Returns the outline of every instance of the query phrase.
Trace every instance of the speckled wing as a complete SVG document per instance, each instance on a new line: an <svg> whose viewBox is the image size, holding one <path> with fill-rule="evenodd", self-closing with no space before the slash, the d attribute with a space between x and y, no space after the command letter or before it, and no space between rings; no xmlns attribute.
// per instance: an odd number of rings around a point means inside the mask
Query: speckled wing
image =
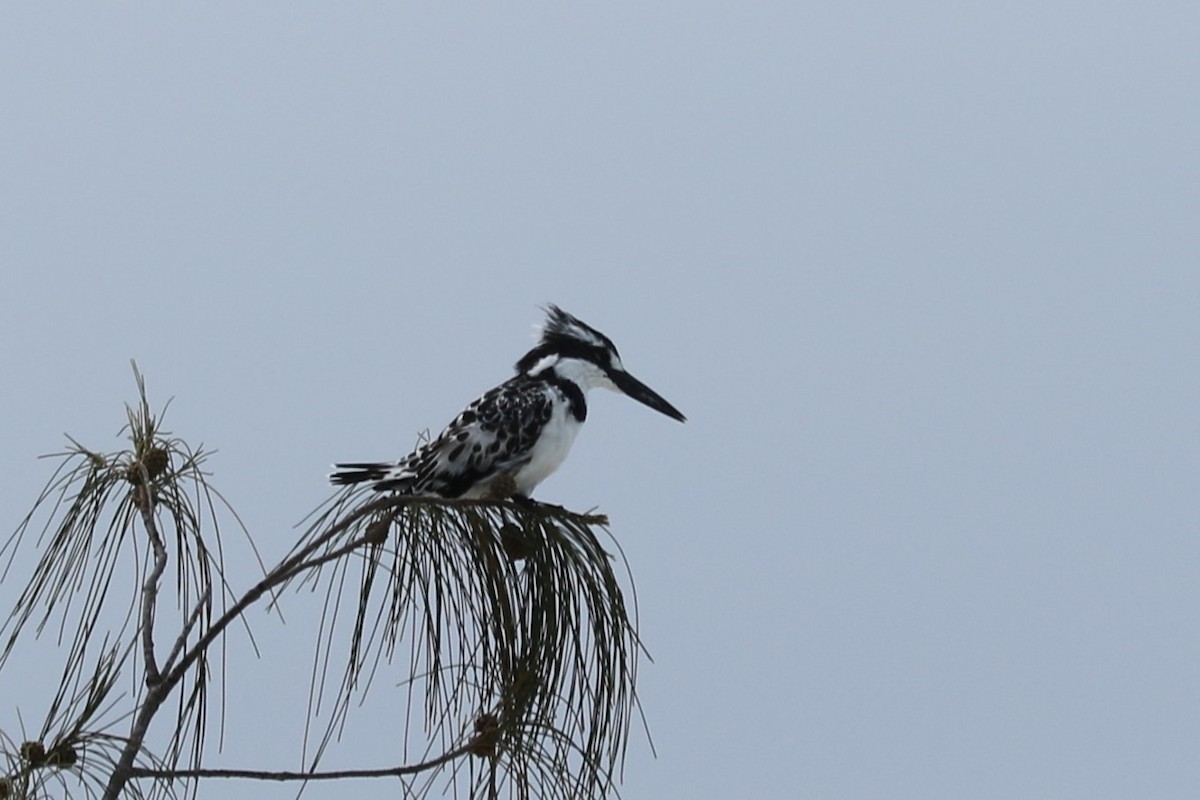
<svg viewBox="0 0 1200 800"><path fill-rule="evenodd" d="M433 494L445 497L458 497L469 491L475 495L485 493L488 483L515 470L526 463L542 428L551 417L552 403L544 383L519 374L488 392L465 408L437 438L395 464L338 464L342 471L334 474L334 481L343 484L373 479L375 490L392 490L407 494Z"/></svg>

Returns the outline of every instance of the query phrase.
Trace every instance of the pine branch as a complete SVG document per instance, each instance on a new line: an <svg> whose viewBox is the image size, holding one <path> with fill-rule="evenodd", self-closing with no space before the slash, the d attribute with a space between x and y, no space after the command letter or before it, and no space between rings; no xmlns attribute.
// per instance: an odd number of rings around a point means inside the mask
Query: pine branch
<svg viewBox="0 0 1200 800"><path fill-rule="evenodd" d="M438 500L342 490L318 509L291 552L238 597L225 580L216 508L224 503L200 468L208 454L166 434L148 404L143 380L135 368L140 403L127 411L130 449L103 455L73 442L28 516L0 550L10 564L36 517L46 514L40 558L10 617L0 625L0 668L30 627L40 634L52 620L71 632L60 688L39 737L5 771L27 788L50 775L76 775L89 795L115 800L126 791L145 796L131 781L158 781L154 790L172 794L171 781L234 777L280 781L336 780L340 778L432 776L467 755L476 756L447 774L453 787L465 771L473 797L493 797L505 786L520 796L601 797L612 791L637 703L634 684L639 647L635 605L628 609L614 565L629 568L609 554L596 536L608 519L551 506L502 500ZM284 586L314 587L325 581L327 602L314 661L309 720L326 723L311 753L305 735L306 771L202 768L212 650L224 646L231 624L246 624L247 610L267 596L274 607ZM348 722L352 699L366 697L374 677L397 662L404 672L391 698L407 705L399 737L418 727L435 758L383 769L317 770L323 754ZM174 558L180 625L164 660L155 640L156 611L171 593L162 583ZM118 700L112 688L127 665L139 673L125 737L107 734ZM180 704L164 757L150 757L146 738L164 703L178 695ZM121 600L112 573L131 564L137 581L122 622L108 626ZM343 653L340 674L328 668ZM190 765L177 763L190 747Z"/></svg>

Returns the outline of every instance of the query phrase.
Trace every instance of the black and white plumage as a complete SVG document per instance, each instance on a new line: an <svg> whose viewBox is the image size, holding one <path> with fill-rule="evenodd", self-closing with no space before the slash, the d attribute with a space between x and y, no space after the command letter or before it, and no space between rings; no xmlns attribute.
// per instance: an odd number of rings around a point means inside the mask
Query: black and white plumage
<svg viewBox="0 0 1200 800"><path fill-rule="evenodd" d="M536 486L562 464L587 414L586 393L597 386L621 392L674 419L686 421L681 412L625 370L614 344L607 336L551 304L538 343L515 364L516 375L483 395L464 409L437 438L396 462L339 463L329 479L337 486L371 481L375 490L394 490L403 494L474 498L510 493L527 499Z"/></svg>

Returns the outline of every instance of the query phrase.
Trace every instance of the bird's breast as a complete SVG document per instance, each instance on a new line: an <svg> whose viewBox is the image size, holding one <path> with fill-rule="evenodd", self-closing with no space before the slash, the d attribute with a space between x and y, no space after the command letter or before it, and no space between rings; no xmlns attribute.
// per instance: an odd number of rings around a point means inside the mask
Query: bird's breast
<svg viewBox="0 0 1200 800"><path fill-rule="evenodd" d="M557 469L564 461L582 424L575 416L566 402L555 402L549 420L546 422L531 451L529 461L513 475L517 490L522 495L529 496L537 485Z"/></svg>

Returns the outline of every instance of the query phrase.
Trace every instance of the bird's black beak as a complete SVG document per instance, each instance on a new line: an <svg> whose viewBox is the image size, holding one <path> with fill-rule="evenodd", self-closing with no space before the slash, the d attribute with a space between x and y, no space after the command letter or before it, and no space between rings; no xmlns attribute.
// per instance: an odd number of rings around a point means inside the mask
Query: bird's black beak
<svg viewBox="0 0 1200 800"><path fill-rule="evenodd" d="M686 418L681 412L650 388L623 370L614 369L609 374L612 381L623 393L655 410L681 422L685 422Z"/></svg>

